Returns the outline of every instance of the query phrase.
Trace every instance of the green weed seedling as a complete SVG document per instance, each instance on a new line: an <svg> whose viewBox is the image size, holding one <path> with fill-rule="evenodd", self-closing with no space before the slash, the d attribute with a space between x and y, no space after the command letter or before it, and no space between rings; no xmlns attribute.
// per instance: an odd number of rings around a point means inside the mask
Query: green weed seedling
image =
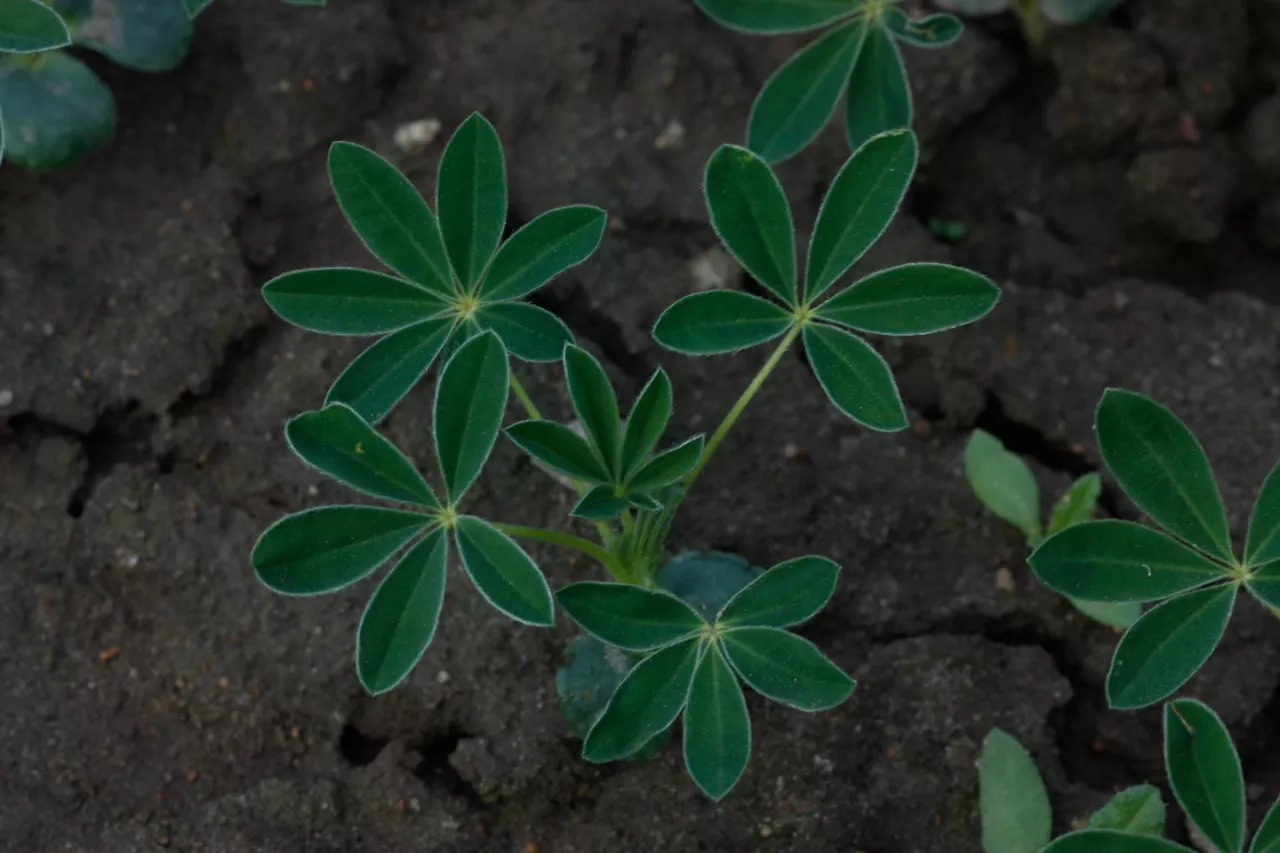
<svg viewBox="0 0 1280 853"><path fill-rule="evenodd" d="M1108 702L1112 708L1135 709L1159 702L1181 687L1208 659L1223 636L1242 585L1265 606L1280 613L1280 466L1269 475L1256 502L1242 558L1233 553L1225 509L1209 463L1197 439L1170 410L1139 394L1113 388L1105 393L1097 409L1095 429L1104 463L1133 503L1172 536L1131 522L1116 520L1092 521L1074 525L1048 538L1029 558L1034 571L1047 586L1067 596L1105 602L1160 602L1130 626L1116 649L1106 684Z"/></svg>
<svg viewBox="0 0 1280 853"><path fill-rule="evenodd" d="M1011 11L1017 14L1029 42L1038 49L1042 44L1052 26L1076 24L1105 18L1122 0L936 0L937 6L973 17L989 16Z"/></svg>
<svg viewBox="0 0 1280 853"><path fill-rule="evenodd" d="M804 149L828 124L843 98L847 138L855 150L880 132L911 127L913 112L911 93L898 42L920 47L943 47L957 40L963 29L958 19L946 13L912 19L901 7L901 0L809 0L799 3L788 0L695 0L699 8L723 26L754 34L783 34L834 27L794 56L769 79L755 101L748 121L747 146L773 164L786 159Z"/></svg>
<svg viewBox="0 0 1280 853"><path fill-rule="evenodd" d="M799 557L762 572L729 555L686 555L663 564L673 514L733 425L792 346L803 344L820 386L841 411L874 430L901 430L908 420L888 365L856 331L892 335L920 334L977 320L995 306L999 289L973 272L938 264L911 264L878 272L820 301L876 240L894 215L912 178L918 152L910 130L875 136L853 155L837 176L820 211L803 280L798 277L794 229L786 197L766 161L744 149L726 145L711 158L705 178L711 221L727 248L776 300L723 289L686 296L662 313L653 334L666 347L687 354L724 353L782 338L713 435L663 445L674 403L667 373L656 370L624 417L606 372L555 316L521 299L593 253L604 232L606 212L581 204L545 212L503 241L507 209L506 163L496 131L474 114L452 135L440 160L434 212L405 177L371 150L340 141L330 149L330 175L340 207L366 245L395 275L356 269L312 269L284 274L265 285L264 298L280 317L303 328L327 334L381 336L338 377L322 408L291 419L285 433L292 451L319 471L394 506L324 506L285 517L263 533L251 556L258 577L272 590L297 596L336 591L365 577L406 548L370 599L356 637L356 671L364 687L375 695L395 687L419 661L436 632L452 552L477 590L501 613L532 626L552 625L555 600L585 630L556 679L567 720L584 738L583 756L590 761L624 760L657 749L682 714L687 771L702 790L718 800L734 786L747 766L752 738L742 686L806 712L834 707L850 695L854 682L810 643L788 630L813 617L834 593L839 567L823 557ZM462 507L501 431L510 393L528 416L505 430L508 439L578 491L571 514L595 530L595 540L565 531L480 519ZM440 493L373 427L439 362L433 429ZM523 361L560 361L579 430L545 419L508 364L511 355ZM539 541L577 550L600 563L611 580L571 583L553 596L541 571L515 539Z"/></svg>
<svg viewBox="0 0 1280 853"><path fill-rule="evenodd" d="M975 430L965 450L964 463L967 478L976 495L995 515L1019 528L1026 538L1028 547L1034 551L1044 541L1046 527L1042 526L1039 488L1032 471L1018 456L1007 451L999 440L983 430ZM1079 478L1064 492L1051 513L1047 527L1048 534L1052 535L1072 525L1092 519L1101 491L1101 478L1094 472ZM1136 602L1092 602L1070 597L1071 603L1082 613L1099 622L1115 628L1128 628L1142 614L1141 604Z"/></svg>

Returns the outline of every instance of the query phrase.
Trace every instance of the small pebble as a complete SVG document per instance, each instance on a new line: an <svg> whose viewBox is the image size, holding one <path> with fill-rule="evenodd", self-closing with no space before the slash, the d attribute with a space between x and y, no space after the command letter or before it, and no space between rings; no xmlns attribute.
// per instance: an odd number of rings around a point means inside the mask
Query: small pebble
<svg viewBox="0 0 1280 853"><path fill-rule="evenodd" d="M451 678L450 674L446 670L442 670L437 673L435 680L436 680L437 684L443 685L449 682Z"/></svg>
<svg viewBox="0 0 1280 853"><path fill-rule="evenodd" d="M14 392L9 389L0 389L0 407L8 407L14 402Z"/></svg>
<svg viewBox="0 0 1280 853"><path fill-rule="evenodd" d="M682 123L677 119L672 119L655 140L654 147L659 150L673 149L682 147L685 136L685 129Z"/></svg>
<svg viewBox="0 0 1280 853"><path fill-rule="evenodd" d="M1014 592L1015 588L1015 583L1012 571L1006 567L1002 567L996 572L995 581L997 589L1003 592L1010 593Z"/></svg>
<svg viewBox="0 0 1280 853"><path fill-rule="evenodd" d="M436 118L425 118L401 125L395 130L393 138L397 147L405 154L419 154L423 152L436 140L442 129L442 123Z"/></svg>

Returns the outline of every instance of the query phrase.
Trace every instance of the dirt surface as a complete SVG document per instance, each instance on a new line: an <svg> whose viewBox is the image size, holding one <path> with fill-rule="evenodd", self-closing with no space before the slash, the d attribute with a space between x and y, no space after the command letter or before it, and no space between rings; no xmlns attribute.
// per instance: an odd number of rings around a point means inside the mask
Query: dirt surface
<svg viewBox="0 0 1280 853"><path fill-rule="evenodd" d="M455 577L436 644L404 686L376 700L362 694L353 672L354 628L370 586L315 600L276 598L254 580L247 557L256 535L279 514L346 496L289 457L280 432L287 417L315 406L358 344L295 331L270 317L256 289L279 271L332 263L371 265L333 204L323 168L327 142L342 137L378 147L428 189L444 139L408 156L391 143L399 124L432 117L449 129L476 108L494 120L509 150L513 223L570 200L607 206L614 224L600 254L542 296L632 391L659 364L674 376L678 435L712 428L764 356L685 360L657 350L647 333L662 307L696 287L715 243L698 191L702 165L717 143L739 140L754 92L801 39L755 39L716 28L685 0L335 0L322 12L255 0L223 0L201 19L192 59L179 72L155 78L103 68L122 108L118 142L73 172L42 177L0 169L0 851L145 851L791 851L961 853L978 850L976 760L982 737L998 724L1036 752L1063 830L1121 785L1162 780L1157 712L1108 713L1101 690L1115 637L1033 582L1018 534L986 516L962 480L961 447L976 424L1032 459L1048 494L1099 464L1090 417L1105 386L1133 387L1171 404L1201 437L1218 471L1238 536L1254 493L1280 451L1280 288L1280 157L1277 153L1280 7L1274 0L1130 0L1111 23L1056 33L1041 63L1026 53L1010 20L984 22L951 50L908 53L927 158L902 215L862 267L934 258L968 264L1002 282L1006 297L990 319L958 332L885 344L915 423L900 435L869 434L833 412L800 358L787 359L707 472L673 532L672 548L730 549L763 566L802 553L829 554L845 567L836 599L804 632L860 679L855 699L833 713L805 715L751 699L756 753L741 786L716 806L686 779L675 743L644 765L585 765L557 709L552 680L572 626L537 632L501 618ZM1223 714L1241 746L1255 812L1280 791L1280 624L1243 598L1225 645L1189 687ZM570 498L504 445L477 489L477 510L511 522L559 524ZM822 189L847 153L835 128L781 171L803 229L811 225ZM421 390L388 419L388 434L417 460L428 461L429 390ZM596 575L585 561L537 550L553 585ZM552 412L567 405L554 368L523 374ZM954 246L931 236L931 219L960 221L968 235ZM1137 517L1111 487L1107 511Z"/></svg>

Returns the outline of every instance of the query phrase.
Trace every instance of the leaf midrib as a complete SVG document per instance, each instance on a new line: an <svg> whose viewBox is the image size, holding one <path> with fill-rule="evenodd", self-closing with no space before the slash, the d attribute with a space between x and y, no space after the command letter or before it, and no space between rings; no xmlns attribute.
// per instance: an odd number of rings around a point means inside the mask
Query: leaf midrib
<svg viewBox="0 0 1280 853"><path fill-rule="evenodd" d="M842 365L859 380L862 388L866 390L867 394L883 408L888 409L895 408L890 405L893 401L879 392L872 383L866 382L861 372L855 368L854 363L845 357L841 351L831 345L828 341L821 337L820 333L815 332L813 338L828 350L835 358ZM869 345L854 336L849 336L870 349Z"/></svg>
<svg viewBox="0 0 1280 853"><path fill-rule="evenodd" d="M1224 583L1215 588L1215 595L1206 597L1199 607L1184 616L1180 624L1165 636L1134 672L1123 693L1127 694L1146 672L1152 660L1163 653L1171 645L1178 645L1181 637L1206 611L1217 605L1222 597L1229 596L1235 593L1228 591L1231 583ZM1189 594L1202 594L1208 590L1198 590Z"/></svg>
<svg viewBox="0 0 1280 853"><path fill-rule="evenodd" d="M565 233L556 241L549 244L542 250L537 252L526 264L516 267L507 275L506 279L493 286L489 296L493 298L495 303L509 303L518 300L521 296L503 296L493 297L493 292L500 291L502 286L520 278L550 255L561 249L584 231L588 230L593 223L588 222ZM486 287L491 281L492 267L476 291L483 296ZM511 238L519 236L519 232Z"/></svg>
<svg viewBox="0 0 1280 853"><path fill-rule="evenodd" d="M354 175L364 188L368 190L370 195L426 263L429 268L447 285L451 283L452 276L441 276L441 271L434 262L425 245L419 242L413 230L394 213L390 205L384 200L382 196L366 178L362 169L357 168ZM415 281L407 275L406 280L428 292L437 295L422 283ZM426 209L429 217L435 218L424 200L423 205ZM416 189L410 186L416 194Z"/></svg>
<svg viewBox="0 0 1280 853"><path fill-rule="evenodd" d="M500 561L492 556L485 544L481 544L478 538L465 531L458 530L459 539L466 539L471 548L481 557L492 575L497 578L505 589L510 591L529 611L536 611L539 603L526 595L524 590L514 584L508 576L507 572L500 568ZM492 532L487 529L482 528L487 533ZM521 613L521 619L527 618Z"/></svg>
<svg viewBox="0 0 1280 853"><path fill-rule="evenodd" d="M796 102L792 109L785 114L785 119L777 125L777 129L768 139L767 143L759 147L764 150L770 150L782 134L784 129L793 121L796 115L812 101L819 86L815 84L800 98ZM823 68L820 74L815 74L814 78L823 83L849 48L846 44L839 49ZM857 21L841 25L832 35L842 29L847 29L846 36L851 32L863 26L861 22ZM861 48L861 39L858 47Z"/></svg>
<svg viewBox="0 0 1280 853"><path fill-rule="evenodd" d="M456 481L451 485L447 485L450 502L455 504L462 498L462 494L453 494L452 485L456 485L463 456L464 440L467 434L466 426L474 423L482 389L479 380L485 372L485 368L490 358L492 348L487 341L484 347L484 352L475 372L474 382L472 384L473 391L468 402L466 415L458 442L458 452L455 458L451 477L446 478Z"/></svg>

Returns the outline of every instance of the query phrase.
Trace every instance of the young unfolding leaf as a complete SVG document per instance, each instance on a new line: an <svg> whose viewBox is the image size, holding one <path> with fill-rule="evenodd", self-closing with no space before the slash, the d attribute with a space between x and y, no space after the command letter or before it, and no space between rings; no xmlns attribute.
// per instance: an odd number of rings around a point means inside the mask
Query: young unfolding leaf
<svg viewBox="0 0 1280 853"><path fill-rule="evenodd" d="M1159 837L1164 831L1166 811L1160 790L1152 785L1144 784L1126 789L1116 794L1106 805L1091 816L1088 828L1097 829L1109 829Z"/></svg>
<svg viewBox="0 0 1280 853"><path fill-rule="evenodd" d="M629 506L627 499L617 494L614 486L606 484L594 487L586 493L570 511L570 515L574 517L598 520L606 520L616 518L626 511Z"/></svg>
<svg viewBox="0 0 1280 853"><path fill-rule="evenodd" d="M1170 785L1178 801L1191 820L1221 853L1243 853L1246 825L1245 787L1240 761L1228 732L1222 722L1209 707L1194 699L1177 699L1167 704L1165 711L1165 755Z"/></svg>
<svg viewBox="0 0 1280 853"><path fill-rule="evenodd" d="M903 429L908 425L906 413L891 371L884 359L868 344L860 338L839 328L818 324L805 325L803 336L806 352L817 379L833 403L852 419L873 430L892 431Z"/></svg>
<svg viewBox="0 0 1280 853"><path fill-rule="evenodd" d="M116 124L116 106L111 92L83 62L62 50L39 56L34 63L0 54L0 102L5 110L6 134L5 158L16 165L35 170L55 170L71 166L112 139Z"/></svg>
<svg viewBox="0 0 1280 853"><path fill-rule="evenodd" d="M706 200L712 225L723 244L751 275L786 304L795 305L797 297L795 235L789 204L780 184L768 164L747 149L725 144L714 153L707 165L705 183Z"/></svg>
<svg viewBox="0 0 1280 853"><path fill-rule="evenodd" d="M1066 528L1092 519L1101 493L1102 484L1101 477L1096 473L1091 473L1078 478L1061 497L1052 512L1048 530L1049 536Z"/></svg>
<svg viewBox="0 0 1280 853"><path fill-rule="evenodd" d="M1280 464L1277 464L1266 478L1255 503L1251 516L1245 549L1245 564L1251 566L1256 566L1280 560Z"/></svg>
<svg viewBox="0 0 1280 853"><path fill-rule="evenodd" d="M621 479L627 482L644 464L662 436L673 410L671 381L664 370L660 369L655 372L637 398L627 418L621 447Z"/></svg>
<svg viewBox="0 0 1280 853"><path fill-rule="evenodd" d="M703 452L704 436L698 435L671 449L657 455L637 472L628 482L628 488L642 491L647 491L671 484L681 479L692 470Z"/></svg>
<svg viewBox="0 0 1280 853"><path fill-rule="evenodd" d="M616 583L580 582L564 587L556 593L556 599L564 609L582 628L610 645L633 651L651 651L695 636L707 626L699 614L687 604L669 593L647 590L636 586Z"/></svg>
<svg viewBox="0 0 1280 853"><path fill-rule="evenodd" d="M971 271L944 264L916 263L883 270L863 279L818 307L814 313L820 318L864 332L892 335L918 335L949 329L975 321L991 311L999 299L1000 290L986 278Z"/></svg>
<svg viewBox="0 0 1280 853"><path fill-rule="evenodd" d="M840 569L836 563L824 557L806 556L783 562L765 572L734 595L724 606L717 617L717 623L729 627L763 627L784 628L801 624L814 616L830 599L834 592Z"/></svg>
<svg viewBox="0 0 1280 853"><path fill-rule="evenodd" d="M276 314L292 324L311 331L339 335L376 335L398 330L448 310L449 306L433 293L406 281L370 271L350 268L323 268L302 270L284 274L269 281L263 288L264 299Z"/></svg>
<svg viewBox="0 0 1280 853"><path fill-rule="evenodd" d="M1019 457L1007 451L999 440L985 431L978 429L973 432L965 449L964 465L967 478L974 492L984 505L1000 518L1014 525L1022 531L1031 547L1036 547L1043 538L1040 517L1040 502L1039 489L1033 473Z"/></svg>
<svg viewBox="0 0 1280 853"><path fill-rule="evenodd" d="M687 296L667 308L659 318L653 330L653 336L659 344L675 351L692 355L706 355L733 352L768 341L781 335L794 323L793 315L774 303L739 291L714 290Z"/></svg>
<svg viewBox="0 0 1280 853"><path fill-rule="evenodd" d="M502 237L507 215L507 189L504 154L495 128L482 116L474 112L455 132L447 144L440 162L436 188L437 210L444 244L453 269L465 290L472 290L491 261Z"/></svg>
<svg viewBox="0 0 1280 853"><path fill-rule="evenodd" d="M593 356L576 346L567 345L563 353L565 377L574 409L591 445L612 477L616 477L620 467L620 412L616 396L606 373Z"/></svg>
<svg viewBox="0 0 1280 853"><path fill-rule="evenodd" d="M895 40L885 26L881 24L869 28L861 53L851 74L846 94L845 123L850 146L856 149L877 134L887 131L910 127L914 115L910 89L902 57Z"/></svg>
<svg viewBox="0 0 1280 853"><path fill-rule="evenodd" d="M0 52L15 53L32 53L53 50L71 44L71 33L60 15L40 0L0 0Z"/></svg>
<svg viewBox="0 0 1280 853"><path fill-rule="evenodd" d="M492 450L502 423L509 390L509 367L506 353L495 333L486 332L464 343L444 367L436 389L434 424L435 445L449 505L456 505L476 478Z"/></svg>
<svg viewBox="0 0 1280 853"><path fill-rule="evenodd" d="M698 7L722 25L749 32L775 34L810 30L849 16L858 10L856 5L847 0L696 0Z"/></svg>
<svg viewBox="0 0 1280 853"><path fill-rule="evenodd" d="M1252 594L1265 605L1274 609L1280 609L1280 559L1255 569L1253 574L1247 580L1245 585Z"/></svg>
<svg viewBox="0 0 1280 853"><path fill-rule="evenodd" d="M1087 829L1062 836L1043 849L1040 853L1196 853L1187 847L1152 836L1107 829Z"/></svg>
<svg viewBox="0 0 1280 853"><path fill-rule="evenodd" d="M523 421L507 428L506 432L509 438L527 453L551 468L568 476L589 483L602 483L610 480L610 475L586 441L573 430L558 423L543 419Z"/></svg>
<svg viewBox="0 0 1280 853"><path fill-rule="evenodd" d="M478 296L487 301L518 299L536 290L561 273L583 262L593 254L601 242L607 218L606 211L586 204L555 208L540 215L520 229L501 246L478 289Z"/></svg>
<svg viewBox="0 0 1280 853"><path fill-rule="evenodd" d="M715 800L721 800L737 783L748 765L751 749L750 721L742 690L717 644L713 643L704 651L691 686L684 722L684 759L690 776L702 791Z"/></svg>
<svg viewBox="0 0 1280 853"><path fill-rule="evenodd" d="M724 630L720 638L725 651L735 669L745 682L760 694L794 708L805 711L825 710L843 703L855 689L855 682L807 640L781 629L765 627L732 627Z"/></svg>
<svg viewBox="0 0 1280 853"><path fill-rule="evenodd" d="M442 316L417 323L386 336L365 350L342 372L326 396L326 404L343 403L351 407L368 423L375 424L388 414L425 375L443 349L447 340L456 327L454 316Z"/></svg>
<svg viewBox="0 0 1280 853"><path fill-rule="evenodd" d="M1264 818L1254 838L1249 853L1280 853L1280 798L1275 803Z"/></svg>
<svg viewBox="0 0 1280 853"><path fill-rule="evenodd" d="M954 16L947 14L933 14L913 20L899 7L890 7L885 14L885 25L894 36L917 47L942 47L953 43L963 33L963 24Z"/></svg>
<svg viewBox="0 0 1280 853"><path fill-rule="evenodd" d="M1052 811L1043 782L1031 756L1013 737L996 727L991 730L983 744L979 767L982 840L984 853L1035 853L1050 841L1052 828Z"/></svg>
<svg viewBox="0 0 1280 853"><path fill-rule="evenodd" d="M512 355L529 362L552 362L560 360L566 345L573 342L573 334L561 319L544 309L530 304L514 302L504 302L493 304L482 304L475 313L475 320L479 327L496 333Z"/></svg>
<svg viewBox="0 0 1280 853"><path fill-rule="evenodd" d="M695 638L659 650L634 667L615 692L608 706L587 736L583 749L583 758L592 762L605 762L627 757L642 747L652 738L670 726L685 706L699 657L701 642Z"/></svg>
<svg viewBox="0 0 1280 853"><path fill-rule="evenodd" d="M456 543L465 569L478 590L490 604L513 619L533 626L550 626L554 624L554 606L550 590L542 573L530 558L514 541L484 520L470 516L462 516L457 519L455 530Z"/></svg>

